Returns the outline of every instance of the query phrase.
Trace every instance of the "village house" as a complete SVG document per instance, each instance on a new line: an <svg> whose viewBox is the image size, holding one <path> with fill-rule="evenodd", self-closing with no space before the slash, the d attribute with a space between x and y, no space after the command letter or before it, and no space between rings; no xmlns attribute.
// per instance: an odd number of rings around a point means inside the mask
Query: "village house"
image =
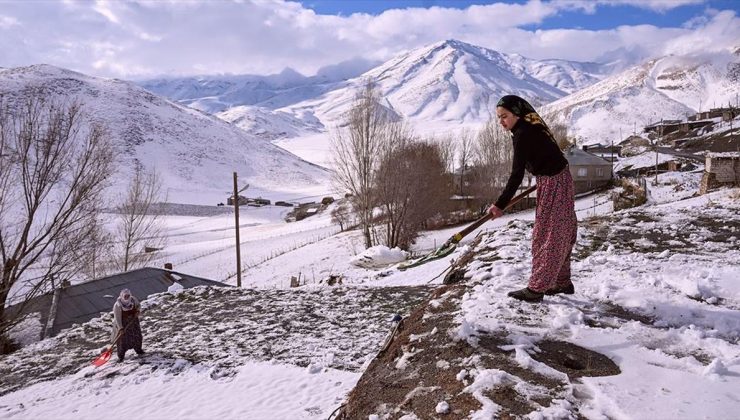
<svg viewBox="0 0 740 420"><path fill-rule="evenodd" d="M607 160L573 146L564 151L574 183L576 194L580 194L598 189L607 186L612 178L612 163Z"/></svg>
<svg viewBox="0 0 740 420"><path fill-rule="evenodd" d="M607 160L611 162L617 157L621 157L621 151L623 146L619 145L610 145L606 144L596 143L597 144L585 145L583 146L583 150Z"/></svg>
<svg viewBox="0 0 740 420"><path fill-rule="evenodd" d="M715 118L722 118L722 121L728 121L735 118L736 116L740 115L740 108L736 107L728 106L730 107L713 108L708 111L699 112L692 116L688 117L688 121L694 121L707 120Z"/></svg>
<svg viewBox="0 0 740 420"><path fill-rule="evenodd" d="M666 135L680 130L683 122L682 120L662 120L651 124L644 127L643 131L647 133L654 133L662 135Z"/></svg>
<svg viewBox="0 0 740 420"><path fill-rule="evenodd" d="M700 185L699 194L705 194L710 191L724 185L740 185L740 153L736 152L727 152L723 153L710 153L706 155L705 168Z"/></svg>
<svg viewBox="0 0 740 420"><path fill-rule="evenodd" d="M690 120L681 123L680 126L679 131L683 133L687 133L697 128L704 127L704 126L712 124L712 120Z"/></svg>
<svg viewBox="0 0 740 420"><path fill-rule="evenodd" d="M240 206L243 205L247 205L249 201L247 197L240 195L238 195L238 203ZM233 195L227 198L227 205L233 206L235 203L234 197Z"/></svg>

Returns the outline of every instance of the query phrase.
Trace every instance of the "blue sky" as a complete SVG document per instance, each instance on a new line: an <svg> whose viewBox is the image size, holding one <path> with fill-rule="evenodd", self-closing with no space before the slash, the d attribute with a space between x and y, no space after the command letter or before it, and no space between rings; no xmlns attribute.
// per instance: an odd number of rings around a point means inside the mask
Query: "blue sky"
<svg viewBox="0 0 740 420"><path fill-rule="evenodd" d="M715 0L681 5L677 0L662 0L666 5L676 2L677 6L668 10L653 10L649 8L630 5L605 4L598 7L595 13L584 13L580 10L564 11L537 24L527 25L532 28L541 29L576 28L594 30L610 29L622 25L640 25L647 24L662 27L674 27L693 18L708 8L722 10L733 10L740 15L740 0ZM356 13L363 13L378 15L387 10L394 9L438 7L464 9L472 5L481 5L497 3L524 4L528 1L435 0L305 0L300 2L304 7L309 8L320 14L347 16ZM577 0L585 3L593 0Z"/></svg>
<svg viewBox="0 0 740 420"><path fill-rule="evenodd" d="M283 0L154 1L148 0L91 1L87 0L44 1L0 0L0 68L46 63L97 76L128 78L208 74L275 74L289 68L308 76L328 69L350 73L366 70L399 54L451 38L505 53L516 53L534 59L555 58L576 61L616 61L631 64L668 54L701 53L712 50L730 51L740 45L740 0L521 0L514 2L484 2L469 0L306 0L302 2Z"/></svg>

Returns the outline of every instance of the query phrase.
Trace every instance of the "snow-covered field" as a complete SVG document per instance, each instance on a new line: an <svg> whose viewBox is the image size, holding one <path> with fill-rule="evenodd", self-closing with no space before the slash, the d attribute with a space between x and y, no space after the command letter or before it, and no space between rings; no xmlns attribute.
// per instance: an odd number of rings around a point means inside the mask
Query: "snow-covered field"
<svg viewBox="0 0 740 420"><path fill-rule="evenodd" d="M622 374L569 381L560 401L547 408L556 417L553 410L572 414L574 400L580 413L588 418L668 418L672 419L731 418L740 406L740 311L740 197L735 189L730 195L726 192L625 211L582 221L573 266L576 295L546 298L544 304L534 305L513 301L505 297L506 292L524 284L530 268L528 244L532 226L524 222L516 222L486 238L480 246L479 260L468 272L476 289L463 300L458 335L469 340L480 334L504 332L516 351L516 360L523 366L555 375L552 369L533 361L531 355L537 353L537 342L543 338L567 341L604 354L616 362ZM474 382L483 381L495 372L480 371ZM618 307L622 318L607 315Z"/></svg>
<svg viewBox="0 0 740 420"><path fill-rule="evenodd" d="M135 412L139 418L245 418L268 419L326 418L353 388L368 361L378 352L393 312L406 314L429 293L428 285L438 285L449 260L438 260L401 273L392 265L370 269L353 266L350 261L364 250L357 231L337 233L326 212L299 222L283 223L284 208L247 208L240 214L243 262L252 266L243 273L244 290L200 288L146 300L143 327L148 355L95 369L88 365L105 343L110 314L1 358L0 418L102 418L113 412ZM548 297L538 306L507 299L506 293L525 284L530 267L531 210L500 218L467 237L452 259L469 250L472 237L484 235L466 275L472 289L462 300L457 326L444 334L473 341L478 333L505 332L515 345L517 363L532 371L547 369L531 359L538 339L551 338L571 342L609 356L623 371L619 375L566 381L555 402L531 415L535 418L582 415L588 418L670 418L675 419L726 418L740 409L740 282L740 194L736 188L693 198L700 174L661 173L658 185L649 184L651 202L639 208L613 213L607 194L586 197L576 202L580 226L573 266L576 295ZM209 216L167 216L170 239L160 262L174 262L176 270L234 284L233 214ZM466 379L479 391L495 387L503 373L477 369L471 359ZM461 228L424 233L416 245L417 250L432 250ZM485 401L479 416L497 412L495 402ZM288 290L289 278L300 275L302 287ZM617 307L631 317L612 317L606 309ZM326 286L329 276L342 277L342 285Z"/></svg>

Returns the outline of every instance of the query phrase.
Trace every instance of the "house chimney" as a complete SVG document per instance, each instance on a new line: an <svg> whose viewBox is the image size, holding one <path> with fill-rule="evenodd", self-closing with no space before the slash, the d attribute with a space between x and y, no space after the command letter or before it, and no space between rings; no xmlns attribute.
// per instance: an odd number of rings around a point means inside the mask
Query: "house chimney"
<svg viewBox="0 0 740 420"><path fill-rule="evenodd" d="M171 270L173 269L173 267L172 263L168 263L170 262L164 264L164 269Z"/></svg>

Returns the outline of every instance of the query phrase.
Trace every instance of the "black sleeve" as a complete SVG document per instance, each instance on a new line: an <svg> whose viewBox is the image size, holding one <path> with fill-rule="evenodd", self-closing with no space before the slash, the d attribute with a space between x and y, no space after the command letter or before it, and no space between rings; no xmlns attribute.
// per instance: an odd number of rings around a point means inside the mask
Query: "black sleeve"
<svg viewBox="0 0 740 420"><path fill-rule="evenodd" d="M524 154L526 149L522 138L514 143L514 154L512 164L512 170L505 188L499 197L495 204L499 209L504 210L516 192L523 179L525 170L525 163L526 159Z"/></svg>

